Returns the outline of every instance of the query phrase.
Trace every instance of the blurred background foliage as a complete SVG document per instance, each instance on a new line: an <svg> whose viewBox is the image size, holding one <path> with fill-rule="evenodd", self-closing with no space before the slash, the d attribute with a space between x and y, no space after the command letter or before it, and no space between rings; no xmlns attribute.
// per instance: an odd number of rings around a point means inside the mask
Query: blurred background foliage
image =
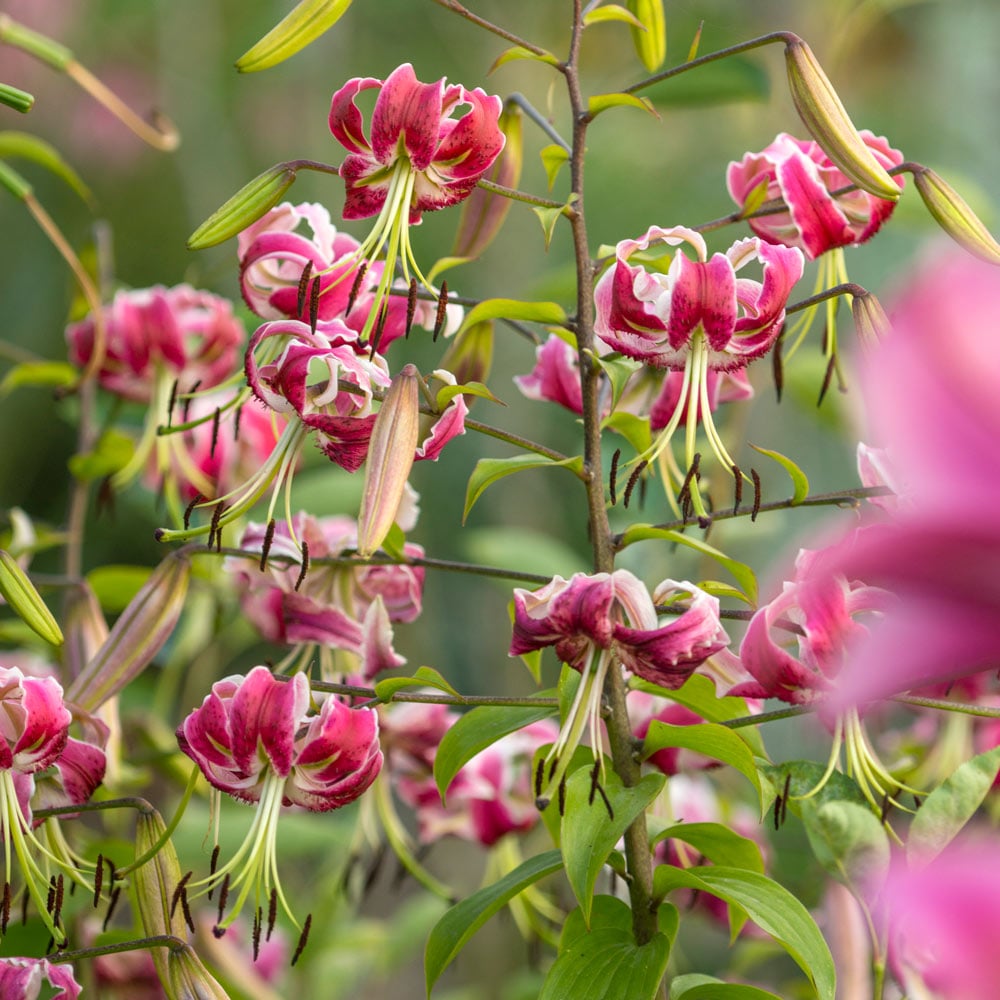
<svg viewBox="0 0 1000 1000"><path fill-rule="evenodd" d="M0 107L0 128L28 130L56 145L92 189L99 207L96 217L62 182L28 164L20 167L76 248L92 243L97 224L111 237L116 282L131 287L189 282L239 300L234 241L195 255L184 248L187 235L243 183L275 162L302 157L338 163L342 152L326 128L330 96L349 76L384 76L407 60L424 81L444 77L506 96L520 91L566 135L570 128L558 74L534 62L511 62L486 75L505 43L431 4L408 0L357 0L336 28L286 64L242 77L232 65L292 4L266 0L0 0L0 10L62 42L141 113L158 108L176 123L183 141L172 155L149 150L67 79L9 47L0 47L0 79L34 93L37 105L27 117ZM684 61L700 22L702 54L778 28L796 32L810 43L858 125L884 135L908 158L932 166L956 186L994 230L1000 159L996 133L1000 7L991 0L754 0L671 0L666 5L669 66ZM622 108L603 115L591 128L585 202L593 250L658 225L696 224L732 211L725 187L725 166L784 131L803 134L786 90L781 50L775 46L692 73L649 90L660 117ZM477 457L511 453L505 445L470 434L414 473L424 515L411 537L432 555L564 575L589 566L584 496L561 471L523 473L491 488L461 527L465 481ZM428 573L423 619L397 629L397 645L415 667L431 664L467 692L527 692L528 673L507 657L509 584ZM806 470L815 491L856 485L852 441L843 432L851 404L833 391L819 410L814 405L822 373L818 329L788 372L789 392L777 407L767 364L750 371L759 392L754 403L728 415L734 435L789 454ZM0 341L43 358L60 359L74 288L62 262L20 204L0 192ZM55 402L45 389L17 388L0 396L0 512L15 505L56 526L64 517L66 462L74 447L73 399ZM322 996L350 996L365 967L382 965L364 996L422 997L420 972L392 973L391 942L415 949L439 904L393 890L374 899L364 920L332 916L336 946L303 963L308 982L352 984ZM568 228L560 225L546 253L539 223L528 207L514 204L504 231L478 262L447 274L450 288L465 295L553 299L573 308L573 268ZM500 325L490 387L508 408L477 401L473 415L572 453L579 450L576 421L553 405L524 402L510 378L533 367L532 344ZM153 499L135 485L88 526L87 570L110 562L152 565L163 555L151 535L160 518ZM773 595L795 549L816 527L816 515L802 511L717 527L710 540L760 569L763 598ZM851 278L882 295L935 228L910 189L876 242L847 252ZM530 952L512 936L508 953L474 944L439 990L452 999L532 997L536 981L523 968ZM620 89L643 77L627 27L611 23L589 29L582 52L586 86L592 94ZM569 1L475 0L473 9L556 53L565 51ZM197 676L178 677L156 704L167 733L217 677L275 653L257 646L247 651L216 645L196 659ZM313 457L295 499L317 513L355 513L359 481ZM643 543L622 559L646 580L720 577L721 570L659 543ZM450 252L459 213L430 213L414 236L418 259L428 263ZM305 173L287 195L292 201L321 200L338 219L344 192L335 177ZM545 195L547 181L537 152L550 141L526 121L523 189ZM407 350L424 372L436 366L442 348L424 343L398 344L389 357L397 371ZM643 521L668 520L669 508L651 487L644 510L625 512ZM789 495L781 469L766 468L765 499ZM710 249L723 249L746 232L736 226L710 236ZM229 634L253 641L228 604ZM473 856L464 847L445 856L460 871ZM0 377L15 355L8 346L0 355ZM316 844L302 857L323 864ZM553 197L565 196L566 176L560 176ZM842 310L845 343L852 326ZM363 237L364 223L346 227ZM35 568L55 568L41 556Z"/></svg>

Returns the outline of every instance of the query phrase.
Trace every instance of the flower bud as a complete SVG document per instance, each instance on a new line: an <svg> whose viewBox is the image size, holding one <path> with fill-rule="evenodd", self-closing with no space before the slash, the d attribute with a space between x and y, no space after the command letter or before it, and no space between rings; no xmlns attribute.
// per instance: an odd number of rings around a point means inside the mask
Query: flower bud
<svg viewBox="0 0 1000 1000"><path fill-rule="evenodd" d="M476 258L483 252L499 232L511 205L510 199L477 187L464 204L453 251L454 256L465 258ZM498 120L498 126L506 137L504 148L484 178L497 184L515 189L520 179L523 160L522 116L519 106L508 101Z"/></svg>
<svg viewBox="0 0 1000 1000"><path fill-rule="evenodd" d="M900 187L874 157L859 135L834 88L808 45L796 36L791 36L785 50L789 86L792 98L800 117L810 133L830 158L851 181L867 192L890 201L899 200Z"/></svg>
<svg viewBox="0 0 1000 1000"><path fill-rule="evenodd" d="M0 593L17 616L23 620L33 631L46 641L54 645L61 645L64 640L60 627L24 571L7 551L0 549Z"/></svg>
<svg viewBox="0 0 1000 1000"><path fill-rule="evenodd" d="M296 178L296 168L288 163L280 163L259 175L243 187L197 228L187 241L187 247L192 250L202 249L219 244L242 231L275 206Z"/></svg>
<svg viewBox="0 0 1000 1000"><path fill-rule="evenodd" d="M419 436L419 373L414 365L408 363L392 381L373 425L366 466L365 479L358 524L358 554L367 558L376 551L388 534L394 522L414 460Z"/></svg>
<svg viewBox="0 0 1000 1000"><path fill-rule="evenodd" d="M349 8L352 0L303 0L278 24L238 59L235 65L239 72L256 72L278 64L301 50L330 28Z"/></svg>
<svg viewBox="0 0 1000 1000"><path fill-rule="evenodd" d="M953 188L931 169L922 167L913 171L914 183L931 215L948 235L972 254L991 264L1000 264L1000 246L969 206Z"/></svg>
<svg viewBox="0 0 1000 1000"><path fill-rule="evenodd" d="M859 340L863 348L873 347L885 335L890 331L891 325L887 315L876 296L869 291L862 295L854 296L851 303L852 313Z"/></svg>
<svg viewBox="0 0 1000 1000"><path fill-rule="evenodd" d="M192 947L186 945L182 948L170 949L166 957L167 970L166 989L170 1000L230 1000L230 996L204 966Z"/></svg>
<svg viewBox="0 0 1000 1000"><path fill-rule="evenodd" d="M666 57L666 24L662 0L627 0L627 9L634 14L642 24L643 28L632 26L631 30L635 49L647 70L652 73L659 69Z"/></svg>
<svg viewBox="0 0 1000 1000"><path fill-rule="evenodd" d="M72 682L65 697L88 711L94 711L120 690L146 668L171 635L184 605L190 573L190 562L185 551L181 549L171 553L154 570L148 579L119 617L107 638L95 655Z"/></svg>
<svg viewBox="0 0 1000 1000"><path fill-rule="evenodd" d="M0 103L12 108L22 113L26 113L31 110L35 99L33 95L11 85L0 83Z"/></svg>

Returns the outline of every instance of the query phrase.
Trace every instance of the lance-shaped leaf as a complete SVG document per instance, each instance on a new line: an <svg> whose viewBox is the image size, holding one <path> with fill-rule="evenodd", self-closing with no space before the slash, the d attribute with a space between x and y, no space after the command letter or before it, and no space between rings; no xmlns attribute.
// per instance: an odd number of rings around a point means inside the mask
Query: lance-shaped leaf
<svg viewBox="0 0 1000 1000"><path fill-rule="evenodd" d="M39 636L53 645L61 645L64 639L59 625L24 571L7 551L0 549L0 593L13 612Z"/></svg>
<svg viewBox="0 0 1000 1000"><path fill-rule="evenodd" d="M214 246L236 235L263 215L276 204L296 178L296 169L290 163L280 163L270 168L252 180L229 199L196 229L187 242L188 249L196 250Z"/></svg>
<svg viewBox="0 0 1000 1000"><path fill-rule="evenodd" d="M420 377L415 365L407 364L393 380L385 396L373 425L366 463L364 485L358 522L358 554L366 558L379 548L395 521L413 463L419 436Z"/></svg>
<svg viewBox="0 0 1000 1000"><path fill-rule="evenodd" d="M185 551L181 549L171 553L159 565L119 617L107 638L94 657L72 683L66 693L66 699L89 711L93 711L118 692L146 668L171 635L183 608L190 575L190 561Z"/></svg>
<svg viewBox="0 0 1000 1000"><path fill-rule="evenodd" d="M865 191L887 200L897 201L901 189L876 159L858 133L833 86L809 46L800 38L791 35L785 51L789 87L793 101L801 119L815 140L847 177Z"/></svg>
<svg viewBox="0 0 1000 1000"><path fill-rule="evenodd" d="M691 845L704 857L719 865L764 872L764 862L760 847L756 842L738 834L721 823L707 822L680 822L666 828L658 833L651 841L651 847L667 839L675 839Z"/></svg>
<svg viewBox="0 0 1000 1000"><path fill-rule="evenodd" d="M727 983L714 977L702 974L688 974L674 977L670 987L669 1000L783 1000L777 995L757 987L741 984Z"/></svg>
<svg viewBox="0 0 1000 1000"><path fill-rule="evenodd" d="M95 203L92 193L77 173L51 144L29 133L9 130L0 133L0 159L15 158L25 159L43 167L67 183L90 207L94 207Z"/></svg>
<svg viewBox="0 0 1000 1000"><path fill-rule="evenodd" d="M463 525L472 508L486 488L498 480L514 473L528 469L561 467L569 469L578 477L582 476L583 460L581 455L559 460L536 454L524 454L505 459L480 459L473 471L468 482L463 517Z"/></svg>
<svg viewBox="0 0 1000 1000"><path fill-rule="evenodd" d="M1000 264L1000 246L963 198L933 170L924 167L913 172L914 182L929 212L947 234L969 252L989 263Z"/></svg>
<svg viewBox="0 0 1000 1000"><path fill-rule="evenodd" d="M633 42L637 53L648 71L653 73L665 62L667 46L667 36L663 0L628 0L628 10L634 14L638 24L632 26Z"/></svg>
<svg viewBox="0 0 1000 1000"><path fill-rule="evenodd" d="M647 112L658 118L660 118L650 99L622 92L593 95L588 101L588 113L590 117L594 118L604 111L614 107L633 107Z"/></svg>
<svg viewBox="0 0 1000 1000"><path fill-rule="evenodd" d="M511 199L477 187L463 204L453 252L456 257L471 259L478 257L492 241L501 228L511 205ZM520 180L523 158L523 142L522 113L518 105L508 101L498 121L498 126L506 137L504 148L483 179L508 188L516 188Z"/></svg>
<svg viewBox="0 0 1000 1000"><path fill-rule="evenodd" d="M751 448L759 453L771 458L783 467L790 477L793 484L793 495L790 502L793 506L800 503L809 495L809 482L805 472L791 459L776 451L750 444Z"/></svg>
<svg viewBox="0 0 1000 1000"><path fill-rule="evenodd" d="M500 298L483 300L472 308L466 316L461 328L462 331L482 321L499 318L534 322L550 325L564 325L568 318L564 309L556 303L547 301L533 302Z"/></svg>
<svg viewBox="0 0 1000 1000"><path fill-rule="evenodd" d="M425 951L425 967L426 989L429 996L435 982L476 931L511 899L536 882L562 868L562 856L559 850L552 850L527 860L497 882L476 892L447 911L431 931Z"/></svg>
<svg viewBox="0 0 1000 1000"><path fill-rule="evenodd" d="M329 29L350 7L352 0L302 0L286 17L237 60L236 67L240 72L256 72L278 64L301 50Z"/></svg>

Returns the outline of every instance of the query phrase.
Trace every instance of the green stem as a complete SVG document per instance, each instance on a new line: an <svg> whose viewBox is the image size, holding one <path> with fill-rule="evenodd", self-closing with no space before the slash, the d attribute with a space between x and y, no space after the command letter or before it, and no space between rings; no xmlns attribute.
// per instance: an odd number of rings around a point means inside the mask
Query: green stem
<svg viewBox="0 0 1000 1000"><path fill-rule="evenodd" d="M572 211L563 203L535 196L522 191L510 188L482 178L477 182L480 188L507 198L529 204L549 208L557 208Z"/></svg>
<svg viewBox="0 0 1000 1000"><path fill-rule="evenodd" d="M431 0L436 4L464 18L474 24L536 55L543 56L550 55L546 50L535 45L473 13L457 0Z"/></svg>
<svg viewBox="0 0 1000 1000"><path fill-rule="evenodd" d="M532 452L557 461L564 461L571 457L520 436L484 423L466 419L465 424L466 428L526 449Z"/></svg>

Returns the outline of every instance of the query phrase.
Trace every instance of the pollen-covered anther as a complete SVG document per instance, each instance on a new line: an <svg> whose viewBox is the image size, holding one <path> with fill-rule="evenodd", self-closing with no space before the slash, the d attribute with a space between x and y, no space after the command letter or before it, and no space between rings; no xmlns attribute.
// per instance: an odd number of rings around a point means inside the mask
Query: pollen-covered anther
<svg viewBox="0 0 1000 1000"><path fill-rule="evenodd" d="M751 522L755 521L760 511L762 499L762 492L760 476L756 469L751 468L751 477L754 488L754 496L753 507L751 513Z"/></svg>
<svg viewBox="0 0 1000 1000"><path fill-rule="evenodd" d="M447 316L448 294L447 280L442 280L441 288L438 299L432 337L432 341L436 341L443 327Z"/></svg>
<svg viewBox="0 0 1000 1000"><path fill-rule="evenodd" d="M299 279L297 287L297 313L300 317L303 314L307 297L309 293L309 288L313 265L312 260L307 260Z"/></svg>
<svg viewBox="0 0 1000 1000"><path fill-rule="evenodd" d="M194 873L190 870L184 874L184 875L177 884L171 897L170 916L172 918L176 911L178 905L185 893L186 886Z"/></svg>
<svg viewBox="0 0 1000 1000"><path fill-rule="evenodd" d="M367 262L362 262L358 269L349 294L345 310L345 318L350 315L363 283L368 267Z"/></svg>
<svg viewBox="0 0 1000 1000"><path fill-rule="evenodd" d="M298 592L307 575L309 567L309 550L307 542L304 539L301 543L301 556L302 554L301 568L293 588L294 592Z"/></svg>
<svg viewBox="0 0 1000 1000"><path fill-rule="evenodd" d="M266 571L268 556L273 543L276 524L275 518L271 518L267 525L261 551L261 555L259 565L259 569L262 573ZM219 849L217 844L216 850Z"/></svg>
<svg viewBox="0 0 1000 1000"><path fill-rule="evenodd" d="M294 953L291 960L290 965L294 966L304 950L307 943L312 921L312 916L310 912L306 918Z"/></svg>
<svg viewBox="0 0 1000 1000"><path fill-rule="evenodd" d="M627 481L623 499L623 505L627 510L633 492L648 464L647 460L642 460L635 468Z"/></svg>
<svg viewBox="0 0 1000 1000"><path fill-rule="evenodd" d="M417 299L418 285L417 280L414 276L410 281L407 299L407 307L404 336L408 338L414 319L417 306Z"/></svg>
<svg viewBox="0 0 1000 1000"><path fill-rule="evenodd" d="M609 490L611 506L615 506L617 502L617 479L618 465L622 451L620 447L614 451L612 458L609 476Z"/></svg>
<svg viewBox="0 0 1000 1000"><path fill-rule="evenodd" d="M101 929L106 931L111 921L121 894L121 885L116 885L112 891L109 902L109 905Z"/></svg>

